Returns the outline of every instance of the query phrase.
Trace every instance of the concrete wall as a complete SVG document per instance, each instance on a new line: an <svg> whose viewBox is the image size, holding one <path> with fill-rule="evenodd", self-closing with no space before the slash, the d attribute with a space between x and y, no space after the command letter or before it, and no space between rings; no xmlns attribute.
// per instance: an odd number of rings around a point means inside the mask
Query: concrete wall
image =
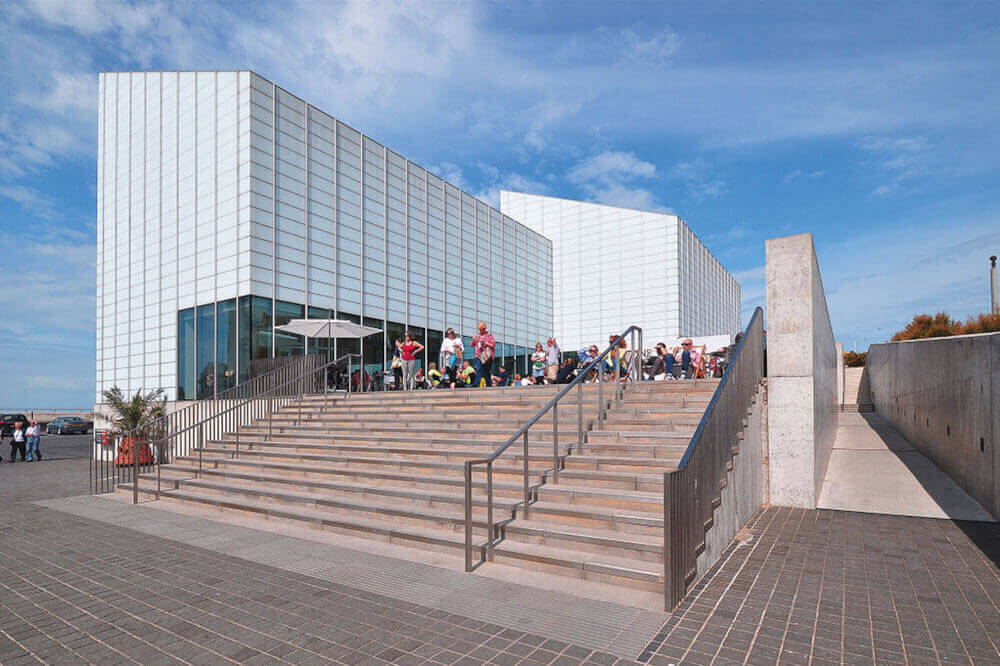
<svg viewBox="0 0 1000 666"><path fill-rule="evenodd" d="M755 397L744 433L744 438L739 444L739 454L733 458L733 470L727 474L728 483L721 491L721 505L714 511L712 528L705 533L705 549L697 558L697 576L702 576L718 559L740 530L766 501L767 457L767 385L763 384Z"/></svg>
<svg viewBox="0 0 1000 666"><path fill-rule="evenodd" d="M770 491L771 504L814 509L835 439L839 401L837 372L838 360L819 268L811 233L767 240L766 245L766 280L769 413Z"/></svg>
<svg viewBox="0 0 1000 666"><path fill-rule="evenodd" d="M876 411L906 437L908 441L946 473L995 517L1000 518L1000 400L1000 333L992 333L871 345L866 366Z"/></svg>

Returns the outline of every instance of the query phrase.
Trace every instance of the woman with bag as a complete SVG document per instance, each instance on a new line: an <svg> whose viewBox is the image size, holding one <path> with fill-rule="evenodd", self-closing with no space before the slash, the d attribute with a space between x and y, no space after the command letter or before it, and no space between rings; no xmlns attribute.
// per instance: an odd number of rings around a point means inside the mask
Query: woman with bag
<svg viewBox="0 0 1000 666"><path fill-rule="evenodd" d="M475 377L473 386L477 387L490 385L492 375L491 371L495 354L496 343L493 335L487 331L487 325L483 322L478 322L478 335L473 337L472 344L475 351Z"/></svg>

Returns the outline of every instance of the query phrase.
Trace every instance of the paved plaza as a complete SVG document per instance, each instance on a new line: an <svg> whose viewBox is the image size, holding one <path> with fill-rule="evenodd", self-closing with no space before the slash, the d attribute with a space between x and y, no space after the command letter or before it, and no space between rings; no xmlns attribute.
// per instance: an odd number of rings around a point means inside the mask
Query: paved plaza
<svg viewBox="0 0 1000 666"><path fill-rule="evenodd" d="M164 511L152 503L139 506L86 495L88 464L69 446L63 460L0 466L0 664L57 663L505 663L751 663L1000 663L1000 534L996 524L873 515L847 512L764 509L672 616L526 588L516 584Z"/></svg>

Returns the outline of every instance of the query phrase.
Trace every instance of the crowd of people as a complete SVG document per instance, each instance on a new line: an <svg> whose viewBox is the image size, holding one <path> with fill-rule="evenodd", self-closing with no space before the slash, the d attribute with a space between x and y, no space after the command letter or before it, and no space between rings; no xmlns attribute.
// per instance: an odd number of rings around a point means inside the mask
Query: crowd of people
<svg viewBox="0 0 1000 666"><path fill-rule="evenodd" d="M20 460L24 462L40 461L42 457L39 447L41 428L37 421L32 419L29 425L20 421L15 422L11 434L9 462L14 463L17 459L17 454L20 454ZM0 435L0 447L4 438ZM0 463L4 460L0 454Z"/></svg>
<svg viewBox="0 0 1000 666"><path fill-rule="evenodd" d="M601 352L596 344L578 350L574 358L570 355L564 356L555 338L549 338L545 344L537 342L528 360L530 374L510 373L507 368L496 363L496 340L484 322L480 322L467 350L462 338L451 328L447 329L436 362L429 363L426 373L417 365L417 357L426 348L408 331L403 339L395 339L390 367L394 377L393 388L405 390L443 388L451 389L493 386L526 386L570 383L580 372L588 372L585 381L598 381L600 372L612 380L616 372L621 379L628 378L631 367L646 381L661 380L692 379L704 375L703 356L687 338L678 349L671 351L664 342L658 343L653 352L638 364L642 352L629 349L624 336L596 367L588 368ZM619 336L610 335L609 347Z"/></svg>

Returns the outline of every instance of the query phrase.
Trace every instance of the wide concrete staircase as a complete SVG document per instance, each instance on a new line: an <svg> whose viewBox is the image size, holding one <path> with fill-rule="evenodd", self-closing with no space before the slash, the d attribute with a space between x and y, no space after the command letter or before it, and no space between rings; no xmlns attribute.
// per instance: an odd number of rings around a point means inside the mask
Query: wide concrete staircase
<svg viewBox="0 0 1000 666"><path fill-rule="evenodd" d="M303 397L270 418L214 441L162 468L160 500L189 503L302 524L339 533L464 555L464 460L488 456L556 394L557 387L520 387L505 389L398 392ZM547 415L529 431L529 469L533 500L526 520L523 511L523 448L518 442L494 463L494 520L502 537L495 549L494 562L659 592L663 581L662 474L676 466L716 387L715 380L631 384L618 404L609 384L603 396L608 415L602 425L597 424L598 386L588 383L583 390L585 441L578 447L576 391L559 402L559 469L553 469L552 415ZM477 467L473 491L474 543L478 546L486 541L485 467ZM156 489L156 474L140 476L140 491L150 497ZM131 485L122 484L118 491L131 493Z"/></svg>

